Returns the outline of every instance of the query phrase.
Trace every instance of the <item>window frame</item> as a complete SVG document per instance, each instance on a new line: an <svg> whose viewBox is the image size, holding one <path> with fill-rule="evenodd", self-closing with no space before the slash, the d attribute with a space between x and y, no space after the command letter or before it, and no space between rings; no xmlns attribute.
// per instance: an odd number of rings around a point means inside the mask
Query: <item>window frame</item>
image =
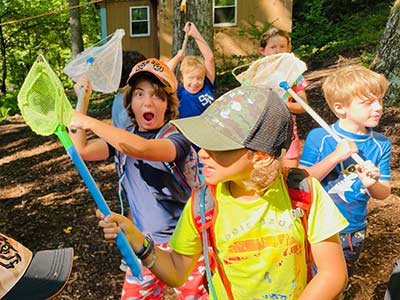
<svg viewBox="0 0 400 300"><path fill-rule="evenodd" d="M129 7L130 29L130 36L133 37L147 37L151 36L151 28L150 23L151 25L150 14L150 6L146 5L141 5L143 6L131 6ZM136 22L147 22L147 33L143 33L135 34L134 35L132 25ZM145 8L147 13L147 19L145 20L134 20L133 17L132 11L135 9L142 9Z"/></svg>
<svg viewBox="0 0 400 300"><path fill-rule="evenodd" d="M234 0L234 4L233 5L221 6L216 6L216 0L213 0L213 26L216 27L226 27L237 26L237 9L238 5L237 4L238 0ZM230 8L228 7L233 7L234 9L234 22L232 23L227 22L223 23L220 23L216 24L215 21L215 10L219 8Z"/></svg>

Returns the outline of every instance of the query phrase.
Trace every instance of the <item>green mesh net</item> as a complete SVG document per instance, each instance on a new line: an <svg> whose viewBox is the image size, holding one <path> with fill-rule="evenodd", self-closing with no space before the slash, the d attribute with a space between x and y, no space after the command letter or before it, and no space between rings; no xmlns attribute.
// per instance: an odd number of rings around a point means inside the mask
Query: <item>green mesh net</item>
<svg viewBox="0 0 400 300"><path fill-rule="evenodd" d="M65 94L63 86L61 82L42 55L39 56L31 68L22 86L18 95L18 105L24 119L34 132L40 135L48 136L54 133L58 125L68 125L72 117L72 107Z"/></svg>

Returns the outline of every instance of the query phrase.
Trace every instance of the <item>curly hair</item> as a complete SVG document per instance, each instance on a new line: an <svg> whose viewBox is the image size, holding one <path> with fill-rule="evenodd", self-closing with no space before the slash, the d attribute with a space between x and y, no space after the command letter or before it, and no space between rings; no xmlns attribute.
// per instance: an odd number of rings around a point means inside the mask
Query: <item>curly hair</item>
<svg viewBox="0 0 400 300"><path fill-rule="evenodd" d="M123 104L128 113L128 114L133 125L137 125L136 119L131 107L132 96L137 84L140 81L137 79L144 79L150 81L157 94L162 98L167 100L167 109L164 117L166 123L172 120L177 119L179 115L179 111L178 109L179 105L179 101L176 93L168 93L164 88L160 81L156 79L153 75L144 73L137 78L133 86L127 85L122 89L123 97Z"/></svg>
<svg viewBox="0 0 400 300"><path fill-rule="evenodd" d="M266 154L265 153L265 158L257 161L253 164L253 169L250 174L250 178L245 181L248 189L255 190L258 195L262 196L275 180L281 172L281 164L279 158ZM249 150L255 154L255 151Z"/></svg>

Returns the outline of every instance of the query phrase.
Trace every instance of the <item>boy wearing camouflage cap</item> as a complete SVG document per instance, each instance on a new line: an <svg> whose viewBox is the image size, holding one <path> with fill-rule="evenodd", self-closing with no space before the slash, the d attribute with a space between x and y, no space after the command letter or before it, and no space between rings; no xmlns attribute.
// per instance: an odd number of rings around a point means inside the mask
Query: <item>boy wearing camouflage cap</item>
<svg viewBox="0 0 400 300"><path fill-rule="evenodd" d="M213 190L217 211L213 218L215 253L230 285L230 293L226 288L219 270L214 273L209 284L214 290L209 299L316 299L321 300L336 299L346 285L347 279L345 262L337 234L348 224L317 180L312 179L312 204L308 219L308 230L306 234L299 218L293 211L279 160L281 150L289 145L292 131L291 116L286 106L273 91L251 86L242 86L223 95L200 116L171 121L191 142L202 148L199 153L204 165L203 173L206 178L206 184ZM174 251L169 253L157 248L150 251L145 261L156 276L170 286L178 286L184 282L202 252L202 238L194 224L191 205L196 202L188 201L169 244ZM113 240L121 229L125 232L133 248L137 251L143 247L145 239L142 233L126 218L114 213L106 217L97 212L106 239ZM310 243L314 261L319 272L307 284L307 272L304 243L305 235ZM197 197L195 191L191 197Z"/></svg>

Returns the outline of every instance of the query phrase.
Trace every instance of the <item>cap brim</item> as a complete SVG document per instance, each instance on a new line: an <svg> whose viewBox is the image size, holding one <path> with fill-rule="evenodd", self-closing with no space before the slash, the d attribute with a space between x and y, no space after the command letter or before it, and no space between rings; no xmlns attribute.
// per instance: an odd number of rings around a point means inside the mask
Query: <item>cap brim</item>
<svg viewBox="0 0 400 300"><path fill-rule="evenodd" d="M36 300L51 299L58 295L66 284L71 272L73 260L73 248L66 248L64 249L50 250L40 251L35 254L28 268L23 276L4 297L5 300Z"/></svg>
<svg viewBox="0 0 400 300"><path fill-rule="evenodd" d="M153 73L146 70L142 70L144 71L139 71L134 74L130 77L128 78L127 83L128 85L133 86L133 82L137 79L137 77L143 76L145 74L152 77L152 78L162 86L168 86L166 83L161 80L158 76Z"/></svg>
<svg viewBox="0 0 400 300"><path fill-rule="evenodd" d="M230 138L220 133L206 121L200 116L195 116L197 117L192 117L179 119L171 121L170 122L177 127L180 132L188 139L194 144L201 148L213 151L222 151L235 150L244 148L246 147L236 142Z"/></svg>

